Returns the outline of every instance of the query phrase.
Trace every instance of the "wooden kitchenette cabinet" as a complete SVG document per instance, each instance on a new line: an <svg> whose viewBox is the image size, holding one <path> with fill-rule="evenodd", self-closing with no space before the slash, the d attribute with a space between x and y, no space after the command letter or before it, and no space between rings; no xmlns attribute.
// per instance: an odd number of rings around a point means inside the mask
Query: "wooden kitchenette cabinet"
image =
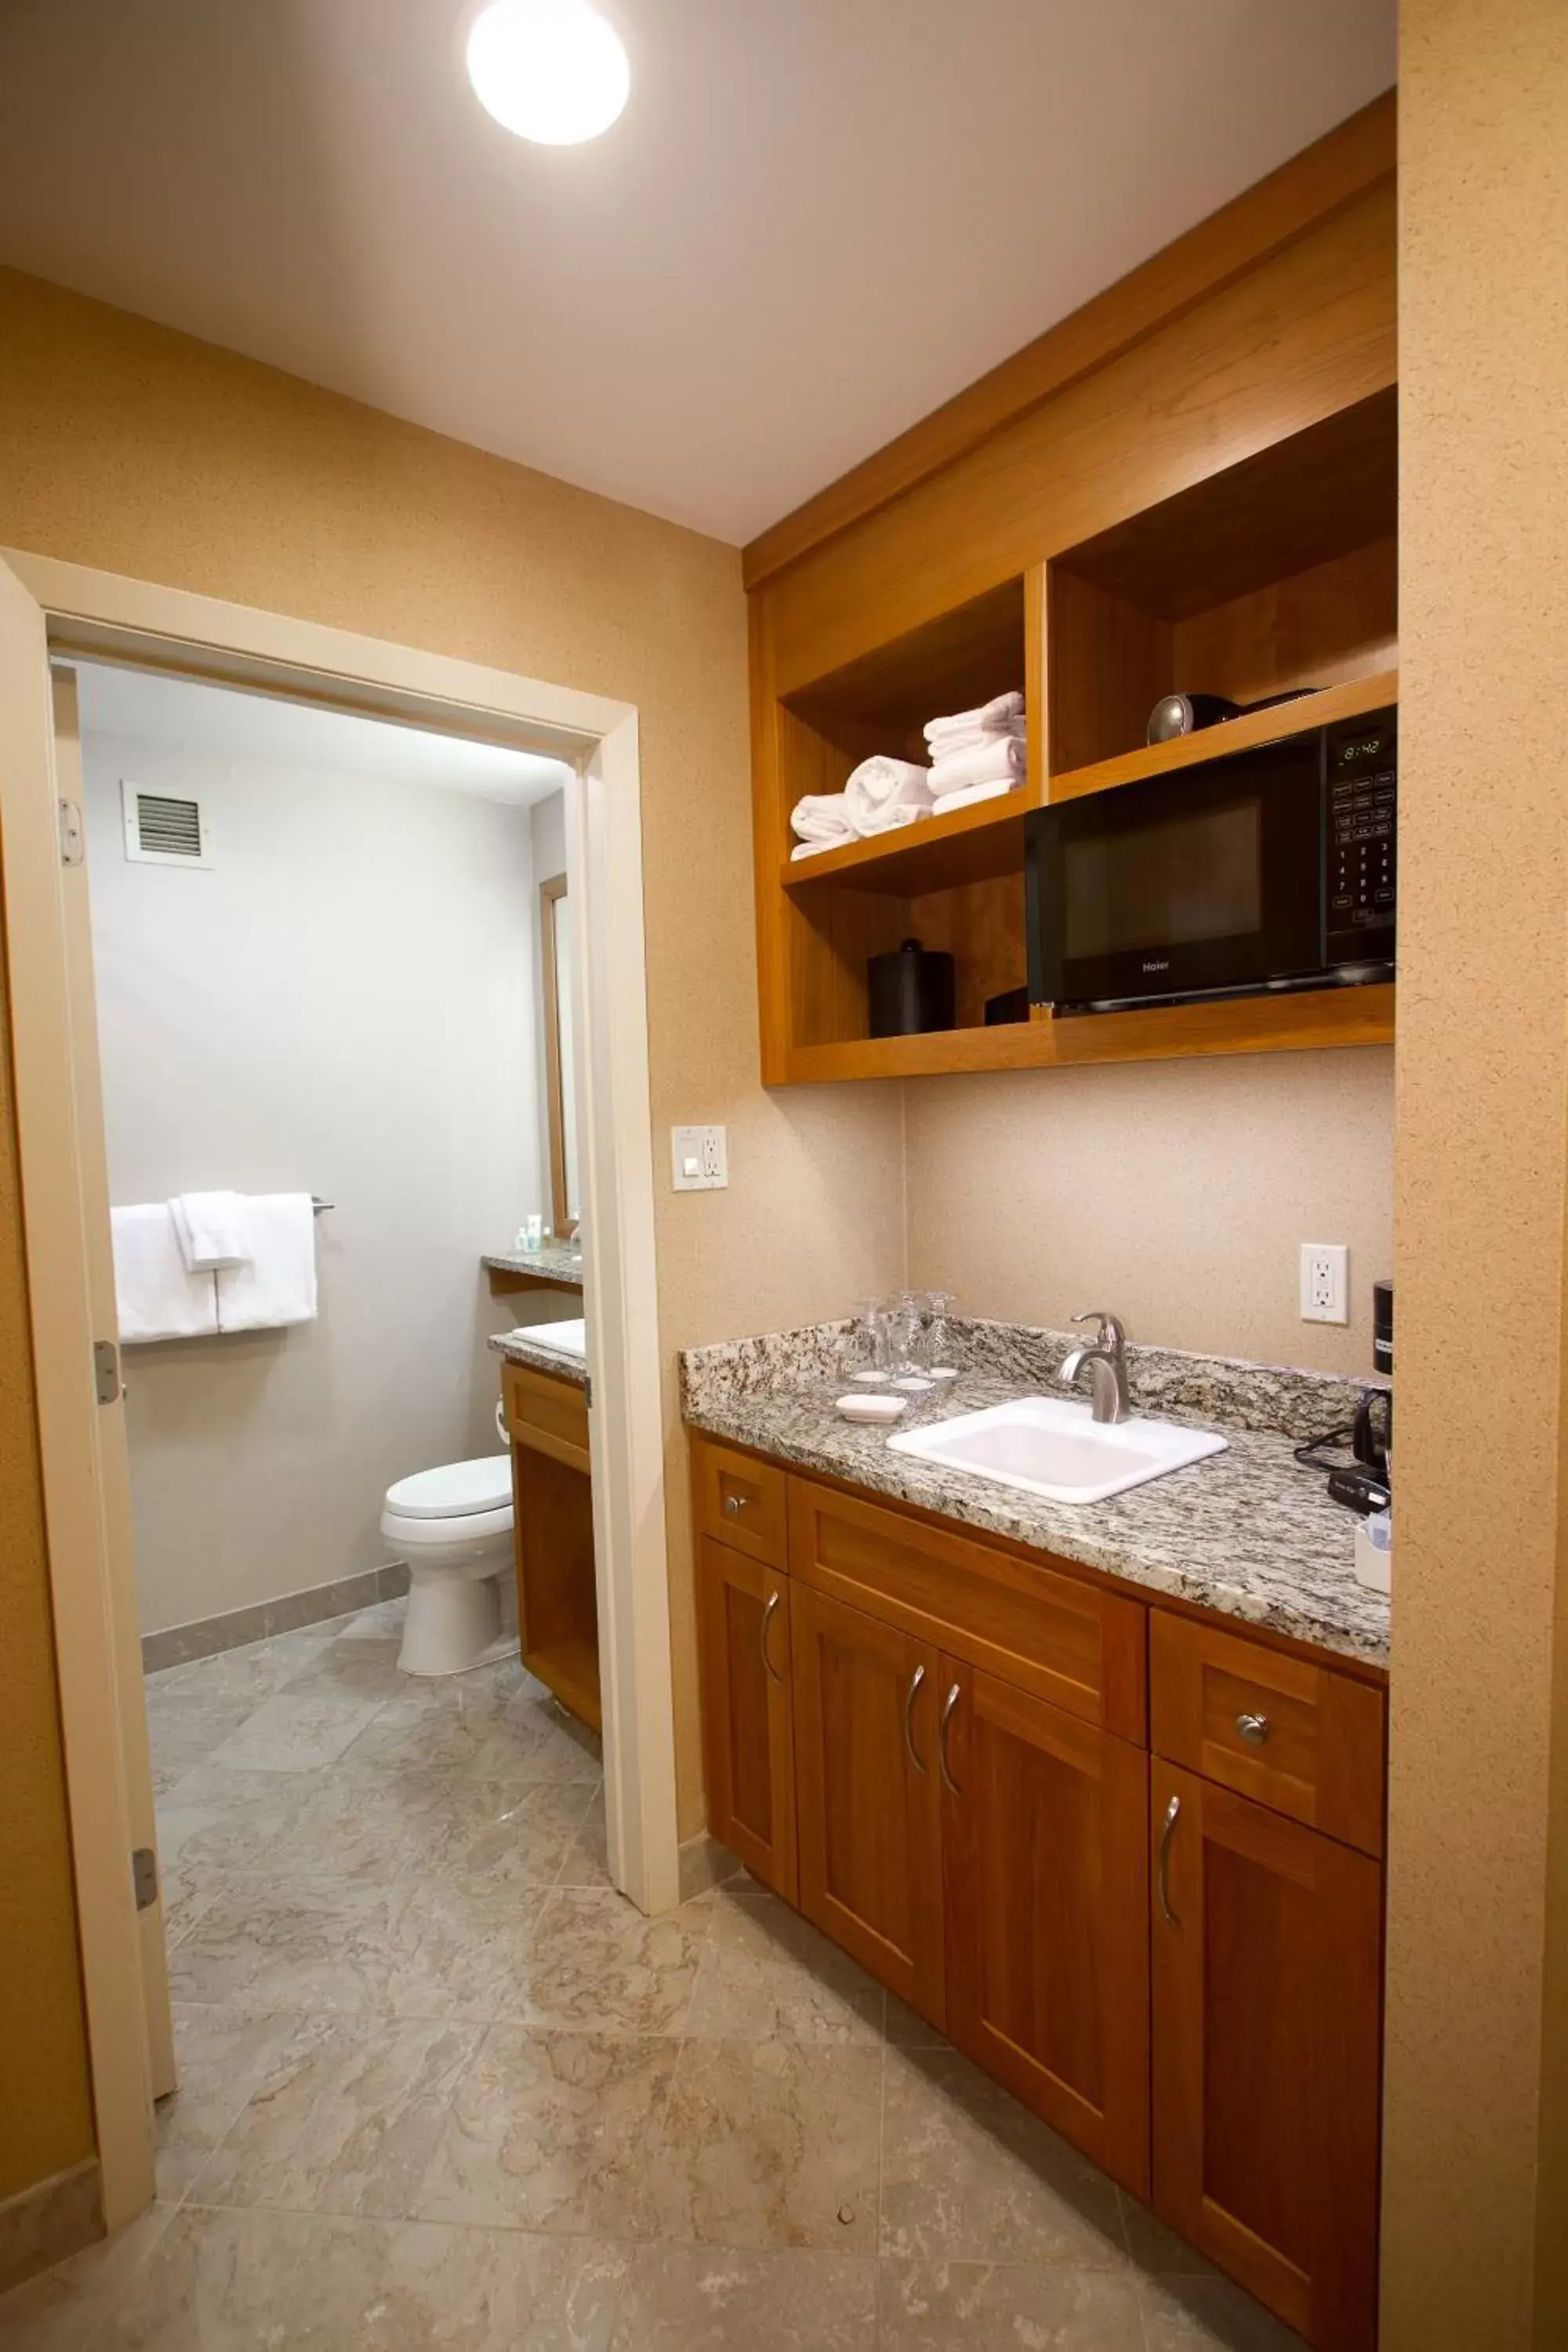
<svg viewBox="0 0 1568 2352"><path fill-rule="evenodd" d="M1323 2352L1369 2352L1374 2339L1383 1895L1384 1691L1377 1672L1229 1630L1234 1622L1146 1604L1062 1563L701 1438L694 1442L704 1716L711 1832L906 2002Z"/></svg>
<svg viewBox="0 0 1568 2352"><path fill-rule="evenodd" d="M509 1360L502 1367L502 1410L512 1461L515 1551L521 1650L524 1666L553 1692L566 1708L596 1733L602 1729L596 1583L587 1400L582 1382Z"/></svg>

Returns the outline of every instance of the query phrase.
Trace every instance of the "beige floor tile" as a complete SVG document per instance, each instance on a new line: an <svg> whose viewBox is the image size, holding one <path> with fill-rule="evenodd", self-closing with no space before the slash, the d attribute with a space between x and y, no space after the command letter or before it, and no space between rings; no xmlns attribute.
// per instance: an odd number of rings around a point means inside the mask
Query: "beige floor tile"
<svg viewBox="0 0 1568 2352"><path fill-rule="evenodd" d="M375 1641L393 1639L401 1642L406 1612L406 1597L401 1597L372 1605L339 1622L338 1638L346 1640L362 1639Z"/></svg>
<svg viewBox="0 0 1568 2352"><path fill-rule="evenodd" d="M285 1838L275 1844L264 1867L269 1874L302 1873L387 1881L437 1873L489 1883L549 1886L558 1875L592 1795L584 1783L497 1781L448 1766L400 1767L389 1763L377 1771L329 1769L319 1775Z"/></svg>
<svg viewBox="0 0 1568 2352"><path fill-rule="evenodd" d="M878 2114L882 2057L879 2049L817 2048L784 2042L744 2043L691 2042L684 2045L667 2106L664 2138L648 2187L654 2234L664 2239L731 2246L806 2246L863 2254L875 2252L878 2176Z"/></svg>
<svg viewBox="0 0 1568 2352"><path fill-rule="evenodd" d="M1203 2255L1125 2190L1120 2192L1123 2228L1132 2263L1142 2273L1154 2276L1214 2277L1218 2275Z"/></svg>
<svg viewBox="0 0 1568 2352"><path fill-rule="evenodd" d="M1057 2264L1081 2269L1115 2269L1126 2263L1116 2187L994 2083L954 2052L888 2048L883 2105L882 2251L889 2253L962 2261Z"/></svg>
<svg viewBox="0 0 1568 2352"><path fill-rule="evenodd" d="M179 2000L243 2006L277 2013L363 2012L462 2022L489 2023L527 1967L531 1929L543 1894L520 1885L471 1885L435 1879L389 1883L327 1877L296 1879L281 1875L233 1878L170 1957L171 1990Z"/></svg>
<svg viewBox="0 0 1568 2352"><path fill-rule="evenodd" d="M386 1701L324 1692L295 1693L286 1689L265 1701L212 1753L214 1761L232 1768L304 1772L332 1762L345 1751L374 1719Z"/></svg>
<svg viewBox="0 0 1568 2352"><path fill-rule="evenodd" d="M387 1763L449 1766L500 1780L552 1780L598 1782L603 1768L596 1743L541 1696L542 1687L516 1667L509 1679L500 1679L497 1668L408 1689L391 1699L349 1750L345 1760L353 1769L378 1769Z"/></svg>
<svg viewBox="0 0 1568 2352"><path fill-rule="evenodd" d="M267 1696L222 1692L209 1693L192 1687L149 1699L147 1716L151 1754L160 1771L187 1770L208 1760L224 1744L235 1738L258 1708L267 1703Z"/></svg>
<svg viewBox="0 0 1568 2352"><path fill-rule="evenodd" d="M884 2257L881 2266L878 2352L1145 2352L1137 2290L1130 2276L1112 2273Z"/></svg>
<svg viewBox="0 0 1568 2352"><path fill-rule="evenodd" d="M1147 2352L1305 2352L1303 2341L1232 2283L1214 2273L1202 2277L1142 2280L1140 2285Z"/></svg>
<svg viewBox="0 0 1568 2352"><path fill-rule="evenodd" d="M174 2221L142 2267L94 2352L607 2352L626 2259L624 2252L590 2242L269 2211L226 2212L186 2210Z"/></svg>
<svg viewBox="0 0 1568 2352"><path fill-rule="evenodd" d="M539 2032L514 2027L492 2027L453 2100L437 2146L411 2210L430 2220L626 2238L645 2231L647 2184L653 2168L679 2044L666 2037Z"/></svg>
<svg viewBox="0 0 1568 2352"><path fill-rule="evenodd" d="M708 1921L692 1907L649 1919L613 1889L561 1888L545 1896L526 1948L520 1948L496 2014L513 2022L540 2026L640 2033L679 2033L685 2026L707 1937Z"/></svg>
<svg viewBox="0 0 1568 2352"><path fill-rule="evenodd" d="M200 2007L175 2002L173 2014L179 2086L153 2110L158 2194L165 2202L178 2202L238 2116L270 2061L298 2031L298 2021L239 2009Z"/></svg>
<svg viewBox="0 0 1568 2352"><path fill-rule="evenodd" d="M237 1770L205 1761L184 1771L157 1803L158 1848L163 1864L228 1872L254 1868L292 1825L312 1787L298 1774Z"/></svg>
<svg viewBox="0 0 1568 2352"><path fill-rule="evenodd" d="M127 2289L134 2274L175 2216L173 2204L159 2202L117 2233L0 2296L0 2343L6 2352L85 2352Z"/></svg>
<svg viewBox="0 0 1568 2352"><path fill-rule="evenodd" d="M694 1904L711 1924L687 2031L701 2038L740 2041L778 2037L816 2044L879 2043L886 1996L871 1978L794 1910L771 1894L734 1895L719 1889Z"/></svg>
<svg viewBox="0 0 1568 2352"><path fill-rule="evenodd" d="M459 1872L488 1884L552 1885L560 1879L584 1833L590 1809L603 1802L602 1786L581 1780L529 1779L521 1782L493 1782L475 1774L473 1784L487 1793L479 1817L450 1865Z"/></svg>
<svg viewBox="0 0 1568 2352"><path fill-rule="evenodd" d="M730 2250L686 2245L641 2245L632 2256L614 2341L615 2352L866 2352L875 2338L875 2263L862 2256L802 2250Z"/></svg>
<svg viewBox="0 0 1568 2352"><path fill-rule="evenodd" d="M375 1698L384 1702L400 1696L409 1678L402 1674L397 1663L401 1644L398 1639L348 1638L340 1633L335 1639L314 1647L282 1687L293 1696L319 1693L358 1698Z"/></svg>
<svg viewBox="0 0 1568 2352"><path fill-rule="evenodd" d="M601 1780L593 1793L588 1809L564 1860L558 1880L561 1885L605 1887L611 1884L608 1868L605 1789Z"/></svg>
<svg viewBox="0 0 1568 2352"><path fill-rule="evenodd" d="M279 2209L396 2219L405 2215L441 2132L449 2103L482 2038L483 2028L353 2017L305 2021L271 2051L237 2116L189 2188L193 2204Z"/></svg>
<svg viewBox="0 0 1568 2352"><path fill-rule="evenodd" d="M205 1913L227 1883L225 1874L198 1867L189 1869L178 1862L161 1866L160 1880L165 1945L171 1950Z"/></svg>

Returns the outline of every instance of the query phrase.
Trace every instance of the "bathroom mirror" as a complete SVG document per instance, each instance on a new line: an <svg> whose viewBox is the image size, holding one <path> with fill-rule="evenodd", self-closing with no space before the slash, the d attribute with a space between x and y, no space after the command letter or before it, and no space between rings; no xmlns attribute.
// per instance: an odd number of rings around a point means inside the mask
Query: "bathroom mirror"
<svg viewBox="0 0 1568 2352"><path fill-rule="evenodd" d="M545 880L540 887L541 912L540 936L542 975L552 1225L558 1236L567 1236L581 1216L574 1112L574 1061L572 1034L568 925L566 919L567 877L563 874Z"/></svg>

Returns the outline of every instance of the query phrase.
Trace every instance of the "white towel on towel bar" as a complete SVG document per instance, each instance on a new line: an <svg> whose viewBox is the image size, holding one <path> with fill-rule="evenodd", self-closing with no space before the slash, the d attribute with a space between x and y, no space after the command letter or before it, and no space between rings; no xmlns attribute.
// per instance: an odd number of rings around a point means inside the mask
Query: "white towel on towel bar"
<svg viewBox="0 0 1568 2352"><path fill-rule="evenodd" d="M120 1339L127 1345L183 1338L214 1336L218 1330L216 1276L211 1273L191 1274L181 1253L169 1203L160 1202L111 1209L111 1228Z"/></svg>
<svg viewBox="0 0 1568 2352"><path fill-rule="evenodd" d="M182 1255L188 1270L194 1274L245 1264L252 1255L247 1205L245 1196L234 1191L214 1191L174 1195L168 1202Z"/></svg>
<svg viewBox="0 0 1568 2352"><path fill-rule="evenodd" d="M314 1319L318 1311L314 1214L310 1193L297 1192L247 1197L253 1251L249 1263L217 1272L217 1328L224 1333L283 1327Z"/></svg>
<svg viewBox="0 0 1568 2352"><path fill-rule="evenodd" d="M930 814L932 797L930 770L923 766L885 755L874 755L859 763L846 782L844 796L850 823L857 834L865 836L907 824Z"/></svg>

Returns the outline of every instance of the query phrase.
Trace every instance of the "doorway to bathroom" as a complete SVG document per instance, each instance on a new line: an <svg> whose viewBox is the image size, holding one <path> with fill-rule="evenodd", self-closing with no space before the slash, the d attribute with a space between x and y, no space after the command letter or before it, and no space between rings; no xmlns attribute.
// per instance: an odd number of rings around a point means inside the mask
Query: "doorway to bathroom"
<svg viewBox="0 0 1568 2352"><path fill-rule="evenodd" d="M240 800L233 775L204 793L169 770L159 783L125 714L133 690L220 690L297 719L369 718L397 731L560 762L560 814L571 887L535 902L533 951L542 957L546 902L556 996L552 1033L544 1034L547 966L534 979L532 1060L555 1087L533 1089L537 1147L531 1182L552 1223L559 1206L582 1210L593 1243L582 1265L592 1377L593 1529L605 1725L604 1828L597 1828L596 1765L568 1728L543 1717L522 1723L535 1776L551 1793L528 1809L535 1869L561 1844L647 1910L675 1896L674 1807L634 712L623 705L484 669L24 557L0 575L0 669L10 764L4 770L10 965L40 1430L95 2091L100 2104L106 2207L136 2210L148 2167L145 2093L158 2085L161 1955L151 1944L155 1907L138 1923L124 1879L126 1848L153 1850L124 1455L127 1415L113 1381L113 1262L109 1245L110 1166L103 1150L82 838L131 845L132 825L156 856L180 854L160 826L192 820L157 802L196 802L194 840L215 862L184 871L124 856L116 878L193 887L217 877L224 835L237 814L257 903L244 918L212 925L185 911L150 928L124 899L103 920L118 958L117 1051L143 1076L120 1087L105 1051L113 1205L246 1186L216 1163L211 1146L221 1096L225 1116L264 1159L280 1073L310 1071L313 1112L332 1093L352 1176L352 1150L378 1133L373 1112L392 1098L386 1155L402 1185L389 1188L364 1236L374 1279L343 1321L360 1346L296 1350L311 1379L292 1397L279 1374L292 1334L325 1343L326 1316L132 1348L132 1411L161 1451L148 1510L200 1487L206 1517L161 1553L165 1624L201 1627L233 1611L193 1608L232 1594L211 1561L215 1541L233 1526L249 1570L281 1549L297 1562L331 1511L321 1457L331 1457L334 1414L359 1389L395 1420L425 1363L440 1366L437 1417L474 1430L483 1384L472 1370L496 1327L520 1319L516 1295L479 1280L528 1253L516 1159L501 1231L486 1248L502 1191L488 1185L496 1054L525 1065L530 1054L487 1032L488 1013L436 1024L438 1069L421 1093L413 1067L428 992L414 985L428 941L412 942L421 907L396 899L377 817L362 793L359 822L321 791ZM398 1597L354 1586L356 1626L316 1615L333 1579L267 1567L261 1642L211 1650L206 1727L184 1726L197 1746L216 1724L218 1740L199 1760L208 1769L307 1778L321 1769L307 1725L313 1712L329 1746L358 1713L368 1734L385 1700L376 1684L396 1670L389 1650ZM37 719L45 658L120 673L121 757L89 761L72 777L69 725L57 741ZM396 1245L402 1196L423 1201L443 1231L459 1221L455 1205L477 1166L461 1367L406 1243ZM259 1477L232 1420L227 1444L205 1450L197 1402L219 1381L175 1356L230 1349L221 1379L255 1409L285 1411L285 1443L269 1478ZM460 1724L422 1732L425 1754L365 1751L362 1787L372 1811L394 1773L405 1794L418 1772L454 1773L442 1738L480 1748L517 1693L443 1711ZM311 1218L321 1296L342 1272L344 1186L275 1160L247 1182L257 1199L317 1192L321 1213ZM353 890L322 888L312 921L301 928L276 885L280 843L292 843L309 870L335 826L358 851ZM494 897L498 868L531 890L553 880L491 837L500 804L447 788L447 822L489 835L474 866ZM309 1828L324 1879L353 1879L359 1827L321 1792ZM236 1063L241 1030L270 1041L248 1089L192 1048L202 1008ZM201 1182L168 1175L154 1150L203 1139ZM264 1697L234 1687L241 1650L269 1650ZM447 966L474 971L476 919L447 949ZM269 1742L287 1717L304 1742L292 1764ZM143 1117L161 1055L172 1107ZM445 1139L432 1144L432 1098L449 1113ZM396 1300L391 1325L367 1299L372 1287ZM459 1934L455 1967L479 1950L477 1932ZM169 1785L187 1759L170 1751L158 1776ZM97 1402L80 1381L98 1344ZM468 1815L462 1832L484 1843L485 1820ZM368 1175L346 1197L381 1198ZM192 1881L192 1916L213 1891ZM372 1521L388 1498L378 1471ZM285 1040L279 1022L291 1006L298 1024Z"/></svg>

